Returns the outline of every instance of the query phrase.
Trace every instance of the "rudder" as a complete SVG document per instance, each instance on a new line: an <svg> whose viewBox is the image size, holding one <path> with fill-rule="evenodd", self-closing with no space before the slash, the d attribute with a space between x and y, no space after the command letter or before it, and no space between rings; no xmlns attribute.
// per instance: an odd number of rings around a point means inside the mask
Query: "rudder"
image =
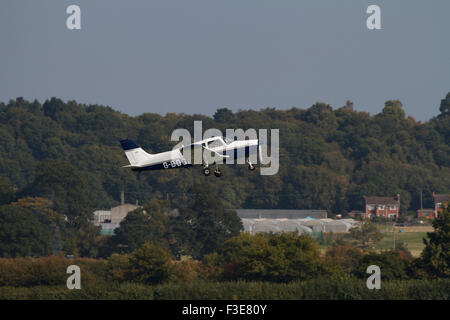
<svg viewBox="0 0 450 320"><path fill-rule="evenodd" d="M129 161L131 166L139 166L143 164L151 158L151 155L144 151L144 150L131 140L127 139L120 141L122 147Z"/></svg>

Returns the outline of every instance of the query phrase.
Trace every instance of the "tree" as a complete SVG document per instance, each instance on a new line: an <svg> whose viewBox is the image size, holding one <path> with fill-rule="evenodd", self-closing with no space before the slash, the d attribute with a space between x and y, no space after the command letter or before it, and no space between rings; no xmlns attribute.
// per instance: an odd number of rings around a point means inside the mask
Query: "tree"
<svg viewBox="0 0 450 320"><path fill-rule="evenodd" d="M8 180L4 177L0 177L0 205L9 204L14 198L15 192L14 188L10 185Z"/></svg>
<svg viewBox="0 0 450 320"><path fill-rule="evenodd" d="M431 206L431 197L425 197L434 190L450 190L449 168L450 160L450 117L446 115L448 96L440 103L444 113L428 121L418 122L403 117L404 110L398 101L387 102L384 111L374 116L364 112L351 111L341 108L336 110L322 102L308 108L245 110L234 112L227 110L217 111L216 117L201 115L175 114L162 115L149 113L134 117L115 111L110 107L49 99L44 106L18 98L0 106L0 175L8 179L10 184L18 188L17 197L42 196L54 201L51 209L66 215L72 225L82 211L89 215L93 210L78 210L87 199L90 207L108 208L120 202L120 190L124 185L130 202L146 203L153 198L170 194L172 204L178 203L182 219L171 219L170 226L185 234L188 240L173 237L171 247L185 254L192 248L199 252L203 244L195 239L197 233L188 221L197 214L180 210L184 207L191 208L189 188L193 185L206 184L207 193L216 189L229 208L264 208L269 209L326 208L338 214L361 209L363 205L362 194L394 195L401 191L402 211L414 211L419 208L419 191L424 190L424 206ZM194 120L203 120L203 128L280 128L280 169L277 175L269 177L251 173L243 166L224 168L224 176L213 184L194 169L142 173L139 179L135 172L120 167L128 163L118 141L129 137L148 150L155 152L166 151L175 144L168 139L175 128L192 129ZM29 188L36 178L41 181L38 188ZM49 163L42 174L43 162ZM60 161L67 165L54 165ZM88 217L79 220L89 221Z"/></svg>
<svg viewBox="0 0 450 320"><path fill-rule="evenodd" d="M375 224L368 220L365 220L360 224L350 229L348 236L349 238L354 240L360 243L360 245L363 249L367 249L368 247L373 246L382 239L383 236L381 232L379 232Z"/></svg>
<svg viewBox="0 0 450 320"><path fill-rule="evenodd" d="M402 107L403 107L401 101L397 100L389 100L385 102L385 106L382 111L382 115L402 120L405 118L405 113Z"/></svg>
<svg viewBox="0 0 450 320"><path fill-rule="evenodd" d="M0 257L17 257L30 256L34 257L44 255L52 254L52 230L45 218L37 212L31 210L23 207L12 205L4 205L0 207Z"/></svg>
<svg viewBox="0 0 450 320"><path fill-rule="evenodd" d="M371 265L375 265L381 268L381 280L403 280L409 278L409 265L410 261L404 257L400 251L394 251L392 250L379 253L371 252L363 256L359 262L357 269L355 272L356 275L361 278L367 278L367 268Z"/></svg>
<svg viewBox="0 0 450 320"><path fill-rule="evenodd" d="M307 235L299 235L286 233L273 235L261 234L251 235L248 233L243 233L238 236L231 238L225 242L220 252L222 258L217 260L225 262L224 268L225 277L232 280L242 279L254 281L263 281L286 282L298 279L302 280L317 277L323 272L323 266L320 259L320 254L317 246L311 238Z"/></svg>
<svg viewBox="0 0 450 320"><path fill-rule="evenodd" d="M187 224L194 234L193 253L194 257L200 257L204 255L215 251L228 239L239 234L243 227L240 219L234 210L225 209L221 198L215 188L208 188L208 186L195 185L190 191L194 198L191 207L186 207L181 209L182 221Z"/></svg>
<svg viewBox="0 0 450 320"><path fill-rule="evenodd" d="M233 113L230 109L226 108L221 108L217 109L213 117L214 117L214 120L219 123L228 123L233 121L234 117Z"/></svg>
<svg viewBox="0 0 450 320"><path fill-rule="evenodd" d="M422 266L431 277L439 277L450 278L450 213L449 206L445 205L443 210L433 222L434 231L427 234L428 239L424 239L425 247L422 252L421 257Z"/></svg>
<svg viewBox="0 0 450 320"><path fill-rule="evenodd" d="M69 224L75 227L80 227L90 223L93 211L87 194L86 185L84 180L76 168L68 162L59 160L48 160L40 163L36 170L34 182L23 193L30 195L39 196L47 198L52 202L54 210L66 215Z"/></svg>
<svg viewBox="0 0 450 320"><path fill-rule="evenodd" d="M359 248L353 246L347 245L340 245L334 244L326 253L325 258L336 261L340 265L349 273L353 272L357 267L360 261L364 254L364 252Z"/></svg>
<svg viewBox="0 0 450 320"><path fill-rule="evenodd" d="M143 283L146 284L155 284L164 282L169 278L171 265L170 256L169 252L153 244L147 242L141 247L135 250L134 250L129 259L129 269L127 273L127 277L130 281Z"/></svg>
<svg viewBox="0 0 450 320"><path fill-rule="evenodd" d="M450 115L450 91L446 96L446 98L442 100L441 99L440 109L440 113L441 111L440 117L443 117L447 115Z"/></svg>
<svg viewBox="0 0 450 320"><path fill-rule="evenodd" d="M157 209L154 207L158 205L153 201L152 201L142 208L129 212L125 218L120 224L119 228L115 229L115 234L111 240L114 246L113 251L119 251L130 252L142 246L146 242L152 242L167 246L166 233L169 220L166 214L161 208Z"/></svg>

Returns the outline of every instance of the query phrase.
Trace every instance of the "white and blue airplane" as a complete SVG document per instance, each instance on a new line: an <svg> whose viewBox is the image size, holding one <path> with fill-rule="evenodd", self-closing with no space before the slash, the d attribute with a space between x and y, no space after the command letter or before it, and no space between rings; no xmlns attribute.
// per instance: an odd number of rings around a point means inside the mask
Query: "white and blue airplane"
<svg viewBox="0 0 450 320"><path fill-rule="evenodd" d="M239 140L231 141L226 138L218 136L195 142L189 145L173 149L173 150L155 154L149 154L131 140L128 139L120 141L121 145L130 164L123 167L131 168L134 171L157 170L172 169L192 166L193 161L187 161L182 152L190 148L192 156L197 148L201 148L202 154L202 158L203 174L208 177L211 173L209 165L215 166L214 173L216 177L220 177L222 173L219 169L217 161L213 158L231 159L226 161L227 164L235 164L240 162L238 160L244 157L246 162L240 161L248 164L249 171L255 170L255 166L250 160L250 158L254 159L261 158L261 147L258 139L250 140Z"/></svg>

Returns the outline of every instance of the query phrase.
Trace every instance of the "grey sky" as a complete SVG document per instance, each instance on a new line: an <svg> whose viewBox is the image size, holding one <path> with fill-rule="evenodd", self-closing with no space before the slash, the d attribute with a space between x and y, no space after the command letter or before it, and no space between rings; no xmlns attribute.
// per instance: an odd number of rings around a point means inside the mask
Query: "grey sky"
<svg viewBox="0 0 450 320"><path fill-rule="evenodd" d="M74 99L79 102L104 104L131 115L152 112L162 113L175 112L213 114L216 108L226 106L234 110L266 107L289 108L293 106L307 108L318 100L339 108L348 99L353 101L357 110L379 113L387 99L401 99L407 113L419 120L427 120L437 114L440 101L450 89L450 0L398 0L394 1L336 0L161 0L154 1L72 0L50 0L44 1L0 0L0 101L6 102L19 96L42 101L53 96L66 100ZM382 30L369 31L366 27L366 9L370 3L381 6ZM66 25L66 7L71 4L80 5L82 14L82 30L67 30Z"/></svg>

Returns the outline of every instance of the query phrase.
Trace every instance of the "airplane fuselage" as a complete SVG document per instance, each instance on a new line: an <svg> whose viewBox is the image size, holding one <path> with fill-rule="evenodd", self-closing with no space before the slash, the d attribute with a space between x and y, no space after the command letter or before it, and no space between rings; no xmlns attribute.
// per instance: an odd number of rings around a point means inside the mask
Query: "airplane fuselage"
<svg viewBox="0 0 450 320"><path fill-rule="evenodd" d="M251 155L255 155L256 159L258 155L259 140L248 140L234 141L227 143L220 137L215 137L190 144L170 151L154 154L149 154L130 140L122 140L121 144L130 163L127 167L131 168L134 171L161 170L188 167L196 164L204 166L204 171L205 175L209 175L209 171L205 171L210 164L216 165L216 169L215 173L220 173L217 167L218 163L234 164L239 163L239 159L244 159L241 163L245 163L246 158L248 162L250 170L254 170L253 166L248 160ZM201 151L201 160L195 158L196 151Z"/></svg>

